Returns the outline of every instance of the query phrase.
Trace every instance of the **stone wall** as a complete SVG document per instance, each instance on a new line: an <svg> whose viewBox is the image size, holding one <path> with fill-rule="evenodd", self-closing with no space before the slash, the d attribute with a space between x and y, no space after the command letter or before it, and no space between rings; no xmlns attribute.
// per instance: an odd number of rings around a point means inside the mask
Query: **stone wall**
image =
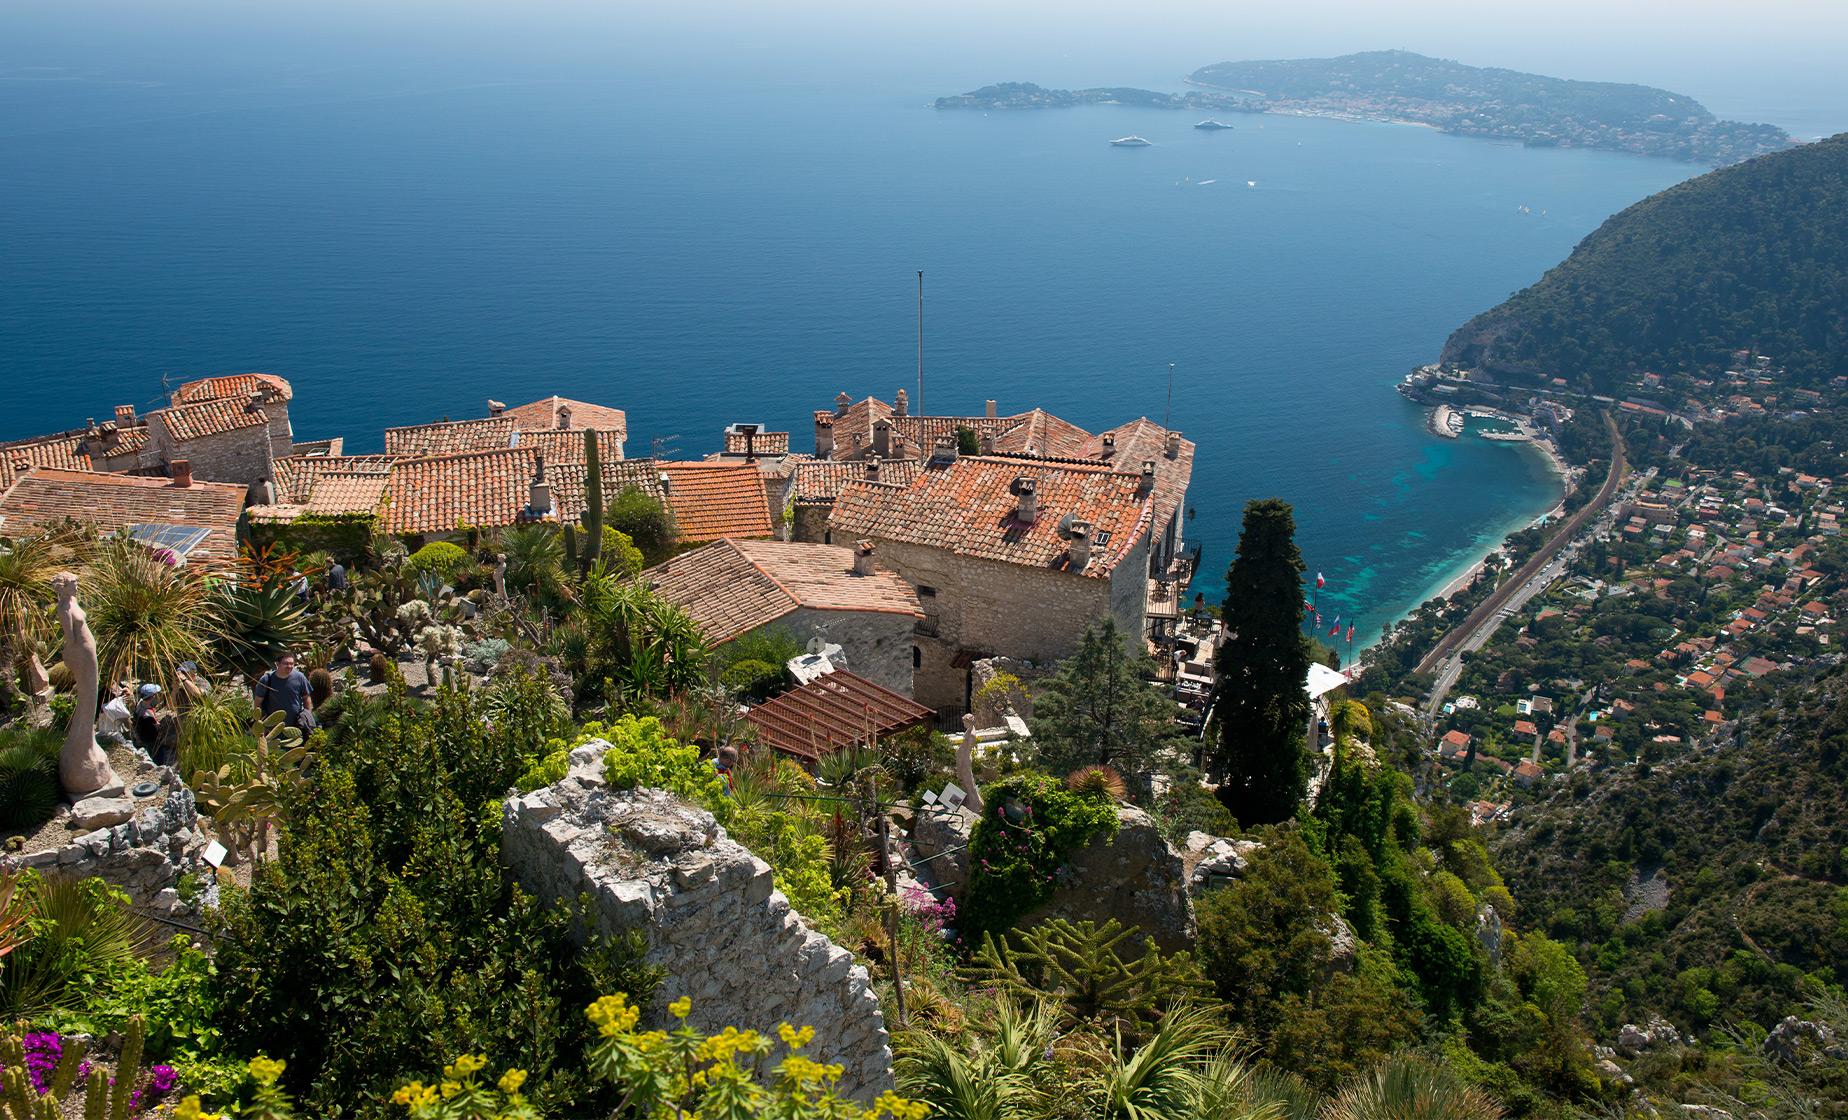
<svg viewBox="0 0 1848 1120"><path fill-rule="evenodd" d="M271 431L268 426L248 427L188 440L176 440L166 426L161 411L148 413L149 441L143 460L150 466L165 466L180 458L190 461L195 479L249 485L273 478Z"/></svg>
<svg viewBox="0 0 1848 1120"><path fill-rule="evenodd" d="M123 779L130 789L123 794L127 819L83 832L72 832L70 841L59 847L0 857L0 868L30 868L77 878L99 876L127 893L135 906L163 915L182 910L176 885L182 875L207 867L199 856L207 842L199 827L194 795L171 768L144 763L140 773ZM155 792L135 797L132 788L142 782L156 783ZM80 819L85 807L81 802L73 819Z"/></svg>
<svg viewBox="0 0 1848 1120"><path fill-rule="evenodd" d="M865 1100L892 1085L891 1053L878 999L863 965L806 924L774 886L770 867L728 837L711 815L659 790L613 791L601 781L601 758L610 745L596 741L572 751L569 776L548 787L506 800L502 856L526 888L546 899L572 899L587 893L595 900L600 930L609 933L640 928L648 938L648 959L667 974L652 1013L658 1022L664 1004L685 995L693 1001L690 1023L712 1031L728 1025L770 1031L781 1021L816 1028L809 1056L845 1066L842 1089Z"/></svg>
<svg viewBox="0 0 1848 1120"><path fill-rule="evenodd" d="M906 696L913 694L912 642L915 618L908 614L855 611L826 611L801 608L770 625L788 630L805 646L810 637L820 636L842 647L847 669L857 675Z"/></svg>

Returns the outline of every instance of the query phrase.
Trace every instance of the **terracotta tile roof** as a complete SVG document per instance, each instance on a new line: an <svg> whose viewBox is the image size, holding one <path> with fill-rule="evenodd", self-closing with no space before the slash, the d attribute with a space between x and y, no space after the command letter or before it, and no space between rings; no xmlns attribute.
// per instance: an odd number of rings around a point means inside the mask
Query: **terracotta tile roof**
<svg viewBox="0 0 1848 1120"><path fill-rule="evenodd" d="M277 502L298 504L310 501L321 478L327 475L385 477L398 457L386 455L364 455L360 456L289 456L273 460L273 483Z"/></svg>
<svg viewBox="0 0 1848 1120"><path fill-rule="evenodd" d="M247 402L252 395L262 393L275 395L285 402L292 399L292 387L288 381L278 376L264 373L247 373L204 378L184 383L172 393L171 402L176 405L223 399Z"/></svg>
<svg viewBox="0 0 1848 1120"><path fill-rule="evenodd" d="M511 442L515 446L535 448L542 452L548 464L584 461L584 429L517 430ZM600 461L606 466L617 461L617 449L627 434L619 430L602 428L598 430L598 453Z"/></svg>
<svg viewBox="0 0 1848 1120"><path fill-rule="evenodd" d="M527 520L527 505L536 465L535 453L526 448L506 448L404 460L392 466L385 490L387 504L383 520L386 531L396 534L452 532L465 526L498 528Z"/></svg>
<svg viewBox="0 0 1848 1120"><path fill-rule="evenodd" d="M144 426L124 427L115 428L115 442L102 454L107 458L123 455L137 454L148 446L149 430Z"/></svg>
<svg viewBox="0 0 1848 1120"><path fill-rule="evenodd" d="M999 453L1018 453L1056 457L1080 457L1086 444L1093 439L1090 433L1041 409L1037 408L1013 418L1017 424L996 437L994 450ZM955 421L949 421L950 434L954 434ZM979 439L981 430L975 429Z"/></svg>
<svg viewBox="0 0 1848 1120"><path fill-rule="evenodd" d="M996 453L1023 453L1056 457L1079 457L1085 442L1093 438L1088 432L1041 409L1001 417L933 415L921 417L915 415L897 416L893 405L871 397L849 404L841 413L825 409L816 413L817 419L826 416L832 420L836 459L860 458L873 452L873 425L881 419L890 420L895 438L903 441L907 452L927 458L939 437L955 435L958 428L967 428L979 437L992 436Z"/></svg>
<svg viewBox="0 0 1848 1120"><path fill-rule="evenodd" d="M387 454L429 456L508 448L512 444L515 422L506 416L476 420L452 421L384 429L385 450Z"/></svg>
<svg viewBox="0 0 1848 1120"><path fill-rule="evenodd" d="M36 467L19 477L0 498L0 528L13 535L67 519L96 526L102 532L115 532L136 524L165 524L207 529L209 535L188 555L188 563L213 568L231 563L237 556L236 525L244 504L245 486L197 481L186 487L175 486L171 479Z"/></svg>
<svg viewBox="0 0 1848 1120"><path fill-rule="evenodd" d="M569 409L569 429L594 428L620 433L618 438L626 438L626 415L622 410L554 395L531 403L506 409L501 416L512 420L520 430L562 429L559 416L560 408Z"/></svg>
<svg viewBox="0 0 1848 1120"><path fill-rule="evenodd" d="M667 561L645 572L643 577L661 596L685 609L711 642L721 644L802 608L832 611L858 611L922 617L914 590L898 574L880 569L865 577L853 574L854 550L838 546L767 541L722 539Z"/></svg>
<svg viewBox="0 0 1848 1120"><path fill-rule="evenodd" d="M1164 528L1184 501L1190 485L1196 447L1194 442L1183 438L1173 459L1167 455L1168 430L1146 418L1138 419L1091 437L1078 452L1078 457L1108 462L1116 469L1129 473L1140 473L1143 462L1152 461L1156 464L1156 475L1154 523ZM1106 455L1106 437L1114 438L1114 450Z"/></svg>
<svg viewBox="0 0 1848 1120"><path fill-rule="evenodd" d="M657 465L668 481L667 500L675 516L683 541L701 542L727 538L773 537L775 531L759 472L754 464L719 462L662 462Z"/></svg>
<svg viewBox="0 0 1848 1120"><path fill-rule="evenodd" d="M866 462L813 460L796 463L792 499L799 503L831 504L849 481L870 479ZM921 469L921 463L914 459L904 460L884 460L879 463L877 481L898 485L910 485Z"/></svg>
<svg viewBox="0 0 1848 1120"><path fill-rule="evenodd" d="M876 737L888 736L929 721L934 713L912 700L851 673L839 669L751 709L745 717L757 729L759 742L776 750L812 761Z"/></svg>
<svg viewBox="0 0 1848 1120"><path fill-rule="evenodd" d="M742 455L748 452L761 456L780 456L789 454L790 433L786 432L758 432L748 440L744 435L728 429L724 434L724 449L727 454Z"/></svg>
<svg viewBox="0 0 1848 1120"><path fill-rule="evenodd" d="M182 442L230 432L264 426L269 422L268 414L262 407L254 406L246 399L205 399L207 400L152 411L149 415L150 423L158 418L174 440Z"/></svg>
<svg viewBox="0 0 1848 1120"><path fill-rule="evenodd" d="M961 457L952 464L927 467L906 487L859 481L845 484L830 516L830 530L838 539L869 537L937 547L960 555L1057 570L1067 570L1069 542L1060 525L1067 515L1092 524L1092 555L1082 575L1104 579L1148 532L1153 496L1140 493L1142 479L1100 466L1002 457ZM1030 525L1017 519L1016 479L1032 479L1036 489L1037 515Z"/></svg>
<svg viewBox="0 0 1848 1120"><path fill-rule="evenodd" d="M39 466L70 470L89 470L93 465L89 456L80 450L86 436L82 430L34 439L17 441L0 446L0 486L10 485L18 477L34 466Z"/></svg>

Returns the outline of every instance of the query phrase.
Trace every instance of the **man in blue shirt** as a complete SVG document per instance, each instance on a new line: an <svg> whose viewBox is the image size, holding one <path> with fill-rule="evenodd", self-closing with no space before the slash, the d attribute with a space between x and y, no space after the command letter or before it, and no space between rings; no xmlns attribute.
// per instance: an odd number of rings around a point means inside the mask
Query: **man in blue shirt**
<svg viewBox="0 0 1848 1120"><path fill-rule="evenodd" d="M294 654L285 652L277 659L274 669L259 679L253 691L261 713L266 718L274 712L283 711L288 724L307 732L313 728L311 690L307 677L297 669Z"/></svg>

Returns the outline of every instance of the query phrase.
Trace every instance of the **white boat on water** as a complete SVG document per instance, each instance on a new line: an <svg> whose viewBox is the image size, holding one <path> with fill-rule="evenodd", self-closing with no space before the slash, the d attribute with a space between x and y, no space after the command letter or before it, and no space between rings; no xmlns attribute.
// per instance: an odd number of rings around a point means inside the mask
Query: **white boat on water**
<svg viewBox="0 0 1848 1120"><path fill-rule="evenodd" d="M1234 126L1213 118L1208 118L1198 122L1193 126L1195 129L1211 131L1218 130L1232 130Z"/></svg>
<svg viewBox="0 0 1848 1120"><path fill-rule="evenodd" d="M1110 142L1112 146L1127 147L1138 147L1151 146L1151 142L1137 135L1131 135L1114 139Z"/></svg>

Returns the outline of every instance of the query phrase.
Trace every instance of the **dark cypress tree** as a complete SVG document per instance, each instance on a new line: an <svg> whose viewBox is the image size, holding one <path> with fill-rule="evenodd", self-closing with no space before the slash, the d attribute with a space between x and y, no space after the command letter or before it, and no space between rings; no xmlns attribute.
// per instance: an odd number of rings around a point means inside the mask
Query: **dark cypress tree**
<svg viewBox="0 0 1848 1120"><path fill-rule="evenodd" d="M1305 790L1307 770L1304 737L1310 710L1304 687L1310 662L1309 646L1302 632L1302 578L1305 568L1294 540L1293 507L1280 499L1252 500L1246 507L1239 546L1228 574L1223 617L1227 635L1218 655L1219 693L1215 711L1219 734L1215 761L1223 779L1218 798L1244 827L1291 818Z"/></svg>

